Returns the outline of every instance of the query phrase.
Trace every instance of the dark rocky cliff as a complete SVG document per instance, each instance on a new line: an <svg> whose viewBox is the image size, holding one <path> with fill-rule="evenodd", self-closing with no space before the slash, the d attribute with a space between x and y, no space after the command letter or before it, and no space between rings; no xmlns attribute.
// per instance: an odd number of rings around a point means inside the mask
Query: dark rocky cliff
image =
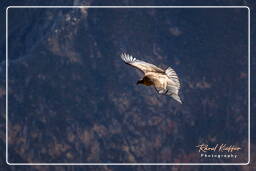
<svg viewBox="0 0 256 171"><path fill-rule="evenodd" d="M130 163L189 162L247 162L248 128L248 32L247 9L99 9L95 8L41 9L16 9L10 8L8 12L9 22L8 28L9 90L8 130L9 162L60 163L111 163L126 162ZM173 67L180 77L181 83L181 94L184 104L180 105L170 98L158 95L152 87L137 86L135 82L143 76L137 71L123 63L120 58L121 52L127 52L135 57L155 64L163 68ZM195 146L202 143L214 144L219 143L234 144L242 147L240 158L231 160L221 159L201 159L198 150ZM0 99L1 103L1 128L5 128L5 77L1 77ZM75 1L67 5L103 5L97 1ZM0 144L4 149L5 139L5 132L1 129ZM5 74L5 60L1 57L1 75ZM5 42L1 40L1 54L5 54L4 48ZM125 5L141 5L127 2ZM53 1L51 5L58 5ZM176 167L180 169L185 167Z"/></svg>

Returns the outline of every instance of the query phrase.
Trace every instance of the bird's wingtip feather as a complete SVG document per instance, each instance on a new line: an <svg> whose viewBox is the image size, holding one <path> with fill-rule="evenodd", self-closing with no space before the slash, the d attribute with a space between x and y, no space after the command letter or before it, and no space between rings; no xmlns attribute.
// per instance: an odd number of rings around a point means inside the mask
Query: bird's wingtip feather
<svg viewBox="0 0 256 171"><path fill-rule="evenodd" d="M130 63L135 61L137 59L132 56L126 53L122 53L121 56L122 60L127 63Z"/></svg>

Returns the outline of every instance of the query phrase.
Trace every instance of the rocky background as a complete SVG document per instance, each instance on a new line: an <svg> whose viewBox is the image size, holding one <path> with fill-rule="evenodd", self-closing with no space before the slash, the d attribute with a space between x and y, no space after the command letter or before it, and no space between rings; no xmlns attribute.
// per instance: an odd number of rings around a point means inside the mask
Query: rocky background
<svg viewBox="0 0 256 171"><path fill-rule="evenodd" d="M248 144L248 9L128 9L71 8L61 9L18 9L10 8L8 12L8 30L9 88L8 133L9 155L8 162L13 163L160 163L179 162L183 163L212 162L247 162ZM185 104L180 105L170 98L158 95L152 87L137 86L136 81L142 77L141 73L123 63L119 57L124 51L135 57L155 64L163 68L170 66L176 70L181 82L181 97ZM8 5L104 5L247 5L251 7L252 15L254 17L254 3L243 1L210 1L213 3L196 3L169 1L158 3L154 1L140 2L127 0L123 2L111 1L107 4L96 0L85 1L81 0L41 2L40 1L19 1L1 2L3 14ZM152 170L217 170L212 166L135 166L131 167L111 166L94 167L90 166L10 166L4 165L4 169L17 170L81 170L85 168L93 170L117 170L121 169ZM5 15L1 15L1 36L0 49L1 59L0 98L1 104L0 137L1 161L5 163L5 124L6 120L5 105ZM202 159L195 146L203 143L213 145L219 143L233 144L242 147L238 159ZM256 168L252 165L245 166L218 167L218 170L252 170ZM251 158L255 160L255 143L251 144ZM251 68L256 65L253 56L255 50L252 46ZM251 107L255 111L254 95L252 96ZM252 28L252 37L256 33ZM250 81L255 84L255 77ZM252 27L256 26L253 19ZM256 129L253 123L252 131Z"/></svg>

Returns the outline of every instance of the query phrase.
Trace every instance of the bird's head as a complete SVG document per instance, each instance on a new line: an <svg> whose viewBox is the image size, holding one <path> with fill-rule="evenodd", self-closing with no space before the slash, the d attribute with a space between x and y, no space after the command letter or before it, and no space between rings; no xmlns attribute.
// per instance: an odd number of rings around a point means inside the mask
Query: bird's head
<svg viewBox="0 0 256 171"><path fill-rule="evenodd" d="M139 80L138 82L137 80L137 86L139 84L143 84L144 83L143 80Z"/></svg>

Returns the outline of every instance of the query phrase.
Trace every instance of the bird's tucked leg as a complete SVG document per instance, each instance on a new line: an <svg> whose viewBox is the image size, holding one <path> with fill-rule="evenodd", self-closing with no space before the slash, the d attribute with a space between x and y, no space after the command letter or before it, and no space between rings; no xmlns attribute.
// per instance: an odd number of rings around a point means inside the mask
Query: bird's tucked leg
<svg viewBox="0 0 256 171"><path fill-rule="evenodd" d="M165 94L169 91L167 89L157 88L155 89L157 90L159 94Z"/></svg>

